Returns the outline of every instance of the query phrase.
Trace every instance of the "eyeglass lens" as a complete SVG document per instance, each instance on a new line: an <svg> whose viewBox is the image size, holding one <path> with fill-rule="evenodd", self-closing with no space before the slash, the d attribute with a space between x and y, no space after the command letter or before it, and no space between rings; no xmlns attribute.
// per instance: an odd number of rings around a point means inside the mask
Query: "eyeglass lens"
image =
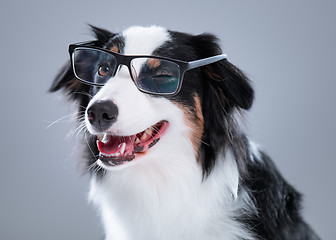
<svg viewBox="0 0 336 240"><path fill-rule="evenodd" d="M103 51L92 49L78 48L80 49L75 49L73 56L74 70L76 76L81 80L89 83L102 84L106 83L113 75L117 66L117 62L114 56L106 53Z"/></svg>
<svg viewBox="0 0 336 240"><path fill-rule="evenodd" d="M180 72L179 65L171 61L155 58L151 58L137 57L131 60L131 71L132 78L139 89L149 93L154 93L169 94L177 91L180 77ZM85 82L97 84L105 84L109 79L113 77L116 72L119 65L115 56L106 52L97 49L81 48L75 48L73 55L73 66L76 77Z"/></svg>
<svg viewBox="0 0 336 240"><path fill-rule="evenodd" d="M173 93L178 89L178 86L180 75L179 65L173 62L161 59L153 58L134 58L131 63L132 72L132 76L137 86L144 91L147 92L166 94Z"/></svg>

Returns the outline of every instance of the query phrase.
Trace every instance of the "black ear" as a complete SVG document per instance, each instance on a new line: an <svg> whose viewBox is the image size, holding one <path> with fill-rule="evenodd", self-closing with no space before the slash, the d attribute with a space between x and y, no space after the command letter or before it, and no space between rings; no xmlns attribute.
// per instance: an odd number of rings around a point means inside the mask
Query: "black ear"
<svg viewBox="0 0 336 240"><path fill-rule="evenodd" d="M74 75L70 62L71 61L67 61L65 65L64 65L56 76L49 90L49 92L54 92L63 89L65 92L70 98L71 99L75 100L86 98L90 90L90 86L89 86L78 81Z"/></svg>
<svg viewBox="0 0 336 240"><path fill-rule="evenodd" d="M228 61L224 60L212 66L210 65L207 73L213 81L213 85L222 92L223 105L228 111L232 108L237 107L247 110L251 107L253 102L254 96L254 91L249 80L242 71Z"/></svg>
<svg viewBox="0 0 336 240"><path fill-rule="evenodd" d="M250 82L248 78L244 74L241 70L236 67L227 60L223 60L216 63L207 66L202 68L204 75L205 84L216 89L221 99L222 105L227 111L235 107L246 109L250 108L252 104L254 96L254 92ZM197 50L200 54L199 58L204 58L217 55L222 53L222 52L218 44L218 39L214 35L208 34L202 34L194 37L194 44Z"/></svg>
<svg viewBox="0 0 336 240"><path fill-rule="evenodd" d="M203 72L203 106L202 106L204 121L204 132L202 142L206 143L202 145L202 163L204 175L208 175L211 171L215 163L218 153L222 150L228 147L232 147L234 155L238 155L235 151L241 147L238 136L241 134L238 129L234 114L234 110L249 109L253 103L254 93L250 81L241 71L227 60L222 61L203 67L201 71ZM204 58L217 55L222 53L215 36L208 34L194 36L193 44L199 54L199 58ZM236 159L238 166L240 159Z"/></svg>
<svg viewBox="0 0 336 240"><path fill-rule="evenodd" d="M96 38L96 45L102 47L108 43L116 34L113 33L109 31L102 28L99 28L95 26L91 25L89 25L92 31Z"/></svg>
<svg viewBox="0 0 336 240"><path fill-rule="evenodd" d="M89 94L90 86L83 84L76 79L73 72L71 64L69 59L61 69L55 78L53 83L49 90L51 92L57 91L61 89L65 90L68 95L73 99L79 99L83 98L83 94ZM104 47L108 44L109 40L116 35L104 29L99 28L90 25L91 30L96 38L97 39L89 43L97 47Z"/></svg>

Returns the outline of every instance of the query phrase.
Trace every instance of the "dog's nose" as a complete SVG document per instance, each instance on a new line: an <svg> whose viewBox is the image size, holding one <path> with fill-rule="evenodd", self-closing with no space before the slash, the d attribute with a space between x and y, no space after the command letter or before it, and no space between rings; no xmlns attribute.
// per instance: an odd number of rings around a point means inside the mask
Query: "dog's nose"
<svg viewBox="0 0 336 240"><path fill-rule="evenodd" d="M87 109L87 115L88 119L92 126L94 126L97 130L101 131L105 131L106 130L115 122L116 122L118 113L118 108L116 104L109 100L105 100L103 101L97 101Z"/></svg>

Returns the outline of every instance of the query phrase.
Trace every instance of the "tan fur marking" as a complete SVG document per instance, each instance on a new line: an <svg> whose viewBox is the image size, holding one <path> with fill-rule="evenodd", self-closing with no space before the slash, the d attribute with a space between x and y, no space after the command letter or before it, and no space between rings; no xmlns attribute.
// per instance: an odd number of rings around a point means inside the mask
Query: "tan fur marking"
<svg viewBox="0 0 336 240"><path fill-rule="evenodd" d="M110 49L111 52L119 53L119 49L117 45L113 45Z"/></svg>
<svg viewBox="0 0 336 240"><path fill-rule="evenodd" d="M68 87L70 90L76 91L79 87L81 85L80 81L76 80L78 79L73 79Z"/></svg>
<svg viewBox="0 0 336 240"><path fill-rule="evenodd" d="M207 66L205 69L205 73L211 78L215 80L217 80L221 79L220 75L219 75L212 70L214 69L210 66Z"/></svg>
<svg viewBox="0 0 336 240"><path fill-rule="evenodd" d="M195 92L194 99L195 105L195 109L191 109L186 106L182 105L183 104L176 103L180 109L182 109L184 113L184 119L185 123L189 128L190 130L189 134L189 138L193 146L196 158L199 164L200 162L201 164L200 155L200 151L201 143L204 131L204 120L202 112L201 102L198 95Z"/></svg>
<svg viewBox="0 0 336 240"><path fill-rule="evenodd" d="M147 62L147 66L148 65L150 69L157 68L159 65L160 67L161 61L158 59L151 58L151 60L150 58Z"/></svg>
<svg viewBox="0 0 336 240"><path fill-rule="evenodd" d="M193 131L192 135L193 140L192 140L195 151L196 152L197 160L200 162L199 156L200 152L201 142L203 137L204 131L204 118L203 116L201 102L199 96L195 93L194 97L195 105L195 118Z"/></svg>

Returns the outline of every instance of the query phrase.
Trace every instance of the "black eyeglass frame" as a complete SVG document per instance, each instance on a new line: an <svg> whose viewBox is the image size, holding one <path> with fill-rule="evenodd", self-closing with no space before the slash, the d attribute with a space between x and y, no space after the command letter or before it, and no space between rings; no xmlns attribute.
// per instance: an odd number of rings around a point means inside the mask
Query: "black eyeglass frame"
<svg viewBox="0 0 336 240"><path fill-rule="evenodd" d="M184 76L185 72L189 70L208 65L228 58L226 54L222 54L202 59L191 61L189 62L170 58L166 57L146 55L125 55L118 53L110 51L107 49L102 48L92 45L96 43L91 41L92 42L83 42L74 44L70 44L68 49L70 56L71 63L74 75L81 82L93 86L102 86L106 84L90 82L82 79L77 76L75 68L73 53L77 48L88 49L93 49L102 51L110 54L114 56L117 61L117 66L118 66L112 76L114 77L120 65L124 65L128 67L129 73L132 80L138 89L142 92L149 94L156 95L173 96L177 94L181 89ZM160 59L170 61L178 65L180 71L180 75L177 88L174 92L170 93L158 93L144 90L139 87L136 81L133 77L131 70L131 61L136 58L149 58Z"/></svg>

